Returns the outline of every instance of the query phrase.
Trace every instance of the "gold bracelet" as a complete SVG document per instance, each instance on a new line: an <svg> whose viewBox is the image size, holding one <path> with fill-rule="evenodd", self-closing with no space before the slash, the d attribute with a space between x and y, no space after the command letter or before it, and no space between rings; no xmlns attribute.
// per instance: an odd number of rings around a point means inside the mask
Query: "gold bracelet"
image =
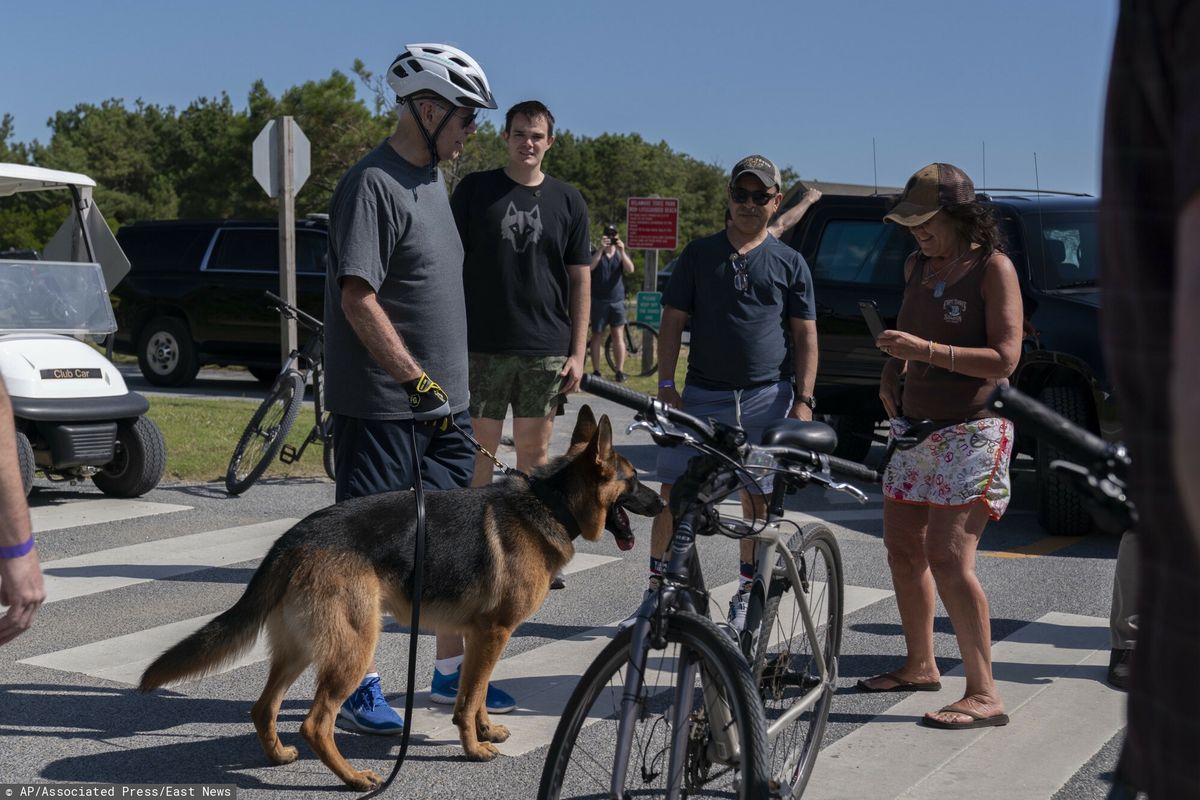
<svg viewBox="0 0 1200 800"><path fill-rule="evenodd" d="M955 361L954 350L953 346L949 346L949 371L954 373L955 369Z"/></svg>
<svg viewBox="0 0 1200 800"><path fill-rule="evenodd" d="M932 366L935 344L934 340L928 340L928 356L927 360Z"/></svg>

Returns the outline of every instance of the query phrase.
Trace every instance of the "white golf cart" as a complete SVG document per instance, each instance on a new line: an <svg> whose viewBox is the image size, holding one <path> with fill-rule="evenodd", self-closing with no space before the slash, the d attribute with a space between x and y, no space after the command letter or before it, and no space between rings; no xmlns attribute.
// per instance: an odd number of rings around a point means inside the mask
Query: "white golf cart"
<svg viewBox="0 0 1200 800"><path fill-rule="evenodd" d="M138 497L156 487L165 469L166 453L161 431L144 415L150 406L142 395L128 390L122 376L108 358L84 342L84 338L109 336L117 329L108 291L128 272L130 265L91 198L95 182L85 175L0 162L0 202L19 192L50 191L69 193L72 212L38 257L36 252L0 254L0 370L13 404L19 464L26 494L30 492L36 470L50 479L75 482L89 477L104 494L120 497Z"/></svg>

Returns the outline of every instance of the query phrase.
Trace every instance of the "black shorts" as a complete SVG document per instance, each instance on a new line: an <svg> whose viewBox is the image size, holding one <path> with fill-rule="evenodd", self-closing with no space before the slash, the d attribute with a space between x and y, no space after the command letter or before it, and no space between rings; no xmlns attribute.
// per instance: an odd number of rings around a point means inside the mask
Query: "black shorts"
<svg viewBox="0 0 1200 800"><path fill-rule="evenodd" d="M617 302L593 302L591 306L591 330L595 333L601 332L608 326L618 326L627 324L624 300Z"/></svg>
<svg viewBox="0 0 1200 800"><path fill-rule="evenodd" d="M414 485L412 436L415 431L423 487L432 491L469 487L473 475L476 451L467 438L454 429L439 433L428 425L407 420L370 420L334 414L332 418L335 447L336 501L390 491L411 489ZM466 410L454 415L454 422L465 431L471 432L470 416Z"/></svg>

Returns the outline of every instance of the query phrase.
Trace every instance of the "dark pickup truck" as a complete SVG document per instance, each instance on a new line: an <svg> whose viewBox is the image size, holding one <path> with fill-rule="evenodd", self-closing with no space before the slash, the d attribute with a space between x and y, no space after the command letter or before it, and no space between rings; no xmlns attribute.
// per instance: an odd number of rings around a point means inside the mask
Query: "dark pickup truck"
<svg viewBox="0 0 1200 800"><path fill-rule="evenodd" d="M279 227L275 220L172 220L140 222L122 227L116 237L131 263L131 271L111 294L118 327L114 344L115 351L137 356L140 369L150 383L162 386L184 386L191 382L202 364L245 366L261 381L272 381L280 368L280 316L263 300L264 290L279 291ZM298 221L296 229L296 283L298 306L318 319L322 317L327 255L327 222L320 218Z"/></svg>
<svg viewBox="0 0 1200 800"><path fill-rule="evenodd" d="M1099 200L1095 197L1041 193L991 193L979 197L994 207L1006 251L1018 270L1027 318L1034 330L1024 340L1022 358L1011 379L1012 384L1085 428L1110 439L1119 435L1119 425L1100 350L1097 233ZM838 432L840 454L860 461L867 454L884 411L878 397L879 377L886 357L874 346L858 306L858 300L875 300L887 325L894 325L903 290L903 264L916 245L903 227L882 222L894 197L824 195L785 239L805 256L812 270L818 311L820 359L816 391L818 412L825 413ZM1038 475L1040 522L1053 534L1083 534L1091 529L1091 519L1071 485L1049 469L1055 451L1019 434L1015 452L1033 455Z"/></svg>

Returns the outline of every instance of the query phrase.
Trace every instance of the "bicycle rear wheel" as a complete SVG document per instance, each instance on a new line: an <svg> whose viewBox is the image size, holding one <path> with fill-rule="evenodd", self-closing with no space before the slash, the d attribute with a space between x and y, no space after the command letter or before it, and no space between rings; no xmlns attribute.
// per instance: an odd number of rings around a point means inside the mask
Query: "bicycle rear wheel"
<svg viewBox="0 0 1200 800"><path fill-rule="evenodd" d="M646 668L637 688L639 712L625 779L625 797L662 797L668 784L669 749L676 734L687 737L686 756L679 782L689 797L726 797L758 800L767 794L763 719L747 665L733 641L707 618L682 610L667 617L666 648L646 652ZM539 790L540 799L609 797L621 707L632 644L632 627L622 629L585 672L564 711L548 753ZM688 658L699 664L687 731L676 731L671 728L677 668ZM728 710L739 750L724 760L713 753L712 730L705 703L705 690Z"/></svg>
<svg viewBox="0 0 1200 800"><path fill-rule="evenodd" d="M289 371L279 376L267 397L258 408L245 429L235 449L228 467L225 481L228 492L235 495L244 492L259 478L279 452L300 410L304 395L304 379L297 371Z"/></svg>
<svg viewBox="0 0 1200 800"><path fill-rule="evenodd" d="M761 696L768 729L768 762L772 781L791 788L792 796L800 797L811 774L822 739L836 686L838 653L840 648L843 599L843 582L840 550L831 531L821 523L810 523L793 535L789 545L803 585L792 586L781 557L775 569L760 626L752 670ZM796 594L802 594L810 612L816 634L816 645L806 632ZM812 704L787 722L781 719L801 701ZM821 661L829 678L824 683L821 678Z"/></svg>
<svg viewBox="0 0 1200 800"><path fill-rule="evenodd" d="M626 354L623 371L629 374L640 376L652 375L657 369L658 359L658 334L652 326L638 322L629 322L623 328L623 335L626 347ZM617 371L614 352L613 335L611 331L605 342L605 358L611 370ZM650 360L648 365L644 359L644 353L649 353ZM649 334L648 350L643 348L647 347L644 334Z"/></svg>

